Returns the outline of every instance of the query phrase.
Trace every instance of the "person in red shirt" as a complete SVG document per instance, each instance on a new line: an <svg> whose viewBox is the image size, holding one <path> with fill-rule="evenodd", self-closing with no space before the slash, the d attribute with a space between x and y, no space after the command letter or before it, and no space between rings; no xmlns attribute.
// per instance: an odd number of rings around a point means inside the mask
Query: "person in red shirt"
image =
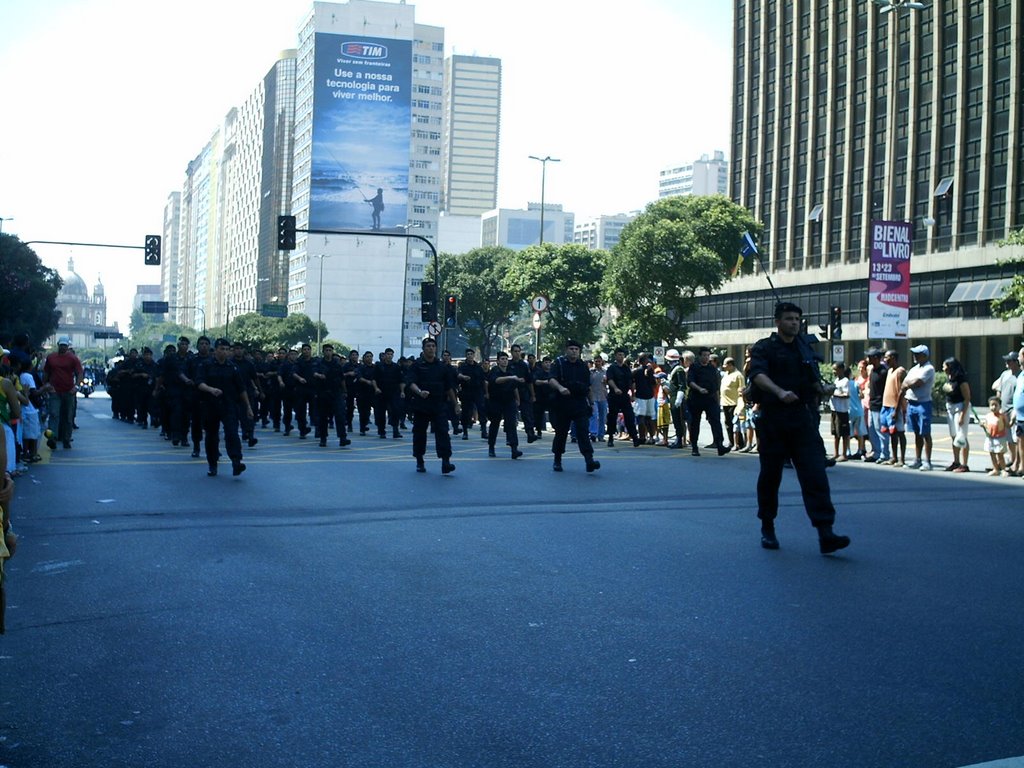
<svg viewBox="0 0 1024 768"><path fill-rule="evenodd" d="M48 427L50 435L46 441L51 450L55 449L57 439L61 441L64 449L70 449L77 384L82 380L84 373L80 360L70 349L70 339L63 335L58 341L58 351L47 356L43 369L44 391L49 393L48 414Z"/></svg>

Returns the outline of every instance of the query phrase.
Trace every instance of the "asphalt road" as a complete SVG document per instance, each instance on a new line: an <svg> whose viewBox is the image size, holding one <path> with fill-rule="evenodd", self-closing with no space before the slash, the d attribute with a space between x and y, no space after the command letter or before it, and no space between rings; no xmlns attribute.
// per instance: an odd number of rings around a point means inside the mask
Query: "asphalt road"
<svg viewBox="0 0 1024 768"><path fill-rule="evenodd" d="M80 401L76 443L18 481L13 517L22 541L9 573L8 633L0 639L0 767L340 766L460 767L695 766L959 766L1024 755L1024 503L1024 481L846 464L829 471L840 531L853 537L852 547L836 556L820 556L792 472L784 478L777 553L760 549L754 502L757 456L691 457L685 451L598 447L602 470L586 475L579 455L568 454L564 474L550 472L550 438L526 447L522 460L488 459L483 440L455 441L457 472L443 478L434 459L426 476L414 473L409 442L360 438L346 451L263 431L243 477L206 478L204 462L144 431L109 419L107 399Z"/></svg>

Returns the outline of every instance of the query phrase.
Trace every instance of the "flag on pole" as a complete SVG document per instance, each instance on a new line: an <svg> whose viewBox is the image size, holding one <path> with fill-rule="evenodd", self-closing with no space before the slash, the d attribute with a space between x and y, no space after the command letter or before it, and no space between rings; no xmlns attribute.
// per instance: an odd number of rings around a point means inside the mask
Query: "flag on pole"
<svg viewBox="0 0 1024 768"><path fill-rule="evenodd" d="M745 256L758 254L757 248L749 232L745 232L742 239L743 245L735 263L734 267L731 272L731 277L735 277L739 272L744 261Z"/></svg>

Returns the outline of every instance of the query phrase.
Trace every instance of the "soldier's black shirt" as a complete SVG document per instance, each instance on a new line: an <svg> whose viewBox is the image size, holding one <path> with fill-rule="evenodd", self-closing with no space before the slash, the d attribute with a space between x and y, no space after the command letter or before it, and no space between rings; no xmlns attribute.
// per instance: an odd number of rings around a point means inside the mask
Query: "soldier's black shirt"
<svg viewBox="0 0 1024 768"><path fill-rule="evenodd" d="M322 394L337 394L346 391L346 382L344 374L345 364L341 358L333 356L329 361L323 358L318 359L317 371L326 377L322 379L315 379L317 389Z"/></svg>
<svg viewBox="0 0 1024 768"><path fill-rule="evenodd" d="M311 357L307 359L300 356L294 365L293 373L306 380L306 384L304 384L293 377L294 386L301 388L306 389L313 387L313 374L315 371L316 360Z"/></svg>
<svg viewBox="0 0 1024 768"><path fill-rule="evenodd" d="M694 398L713 398L720 392L721 384L721 376L717 368L709 363L705 365L695 361L688 370L688 382L691 386L690 396ZM706 395L691 388L694 384L708 390Z"/></svg>
<svg viewBox="0 0 1024 768"><path fill-rule="evenodd" d="M517 361L510 360L508 364L508 370L515 376L522 377L525 383L517 385L523 388L533 382L533 376L529 366L525 359L521 359Z"/></svg>
<svg viewBox="0 0 1024 768"><path fill-rule="evenodd" d="M612 362L606 370L606 381L615 384L621 392L621 395L628 395L632 384L632 375L629 369L624 365ZM609 387L609 395L614 397L619 395Z"/></svg>
<svg viewBox="0 0 1024 768"><path fill-rule="evenodd" d="M461 394L465 396L477 395L482 390L484 377L481 366L477 363L470 364L464 361L458 364L457 369L457 375L469 376L468 380L458 380Z"/></svg>
<svg viewBox="0 0 1024 768"><path fill-rule="evenodd" d="M552 401L553 406L564 414L576 417L590 412L591 406L589 397L590 393L590 368L582 359L571 363L565 356L561 356L554 361L550 370L550 378L555 380L569 391L568 396L556 392Z"/></svg>
<svg viewBox="0 0 1024 768"><path fill-rule="evenodd" d="M257 385L257 373L255 363L250 359L244 357L240 359L232 358L232 362L236 365L242 377L243 382L246 386L248 391L252 391L256 389Z"/></svg>
<svg viewBox="0 0 1024 768"><path fill-rule="evenodd" d="M185 370L186 376L195 382L200 375L200 369L209 363L214 359L212 354L202 355L190 353L186 359Z"/></svg>
<svg viewBox="0 0 1024 768"><path fill-rule="evenodd" d="M214 360L200 367L197 384L204 383L209 387L222 390L223 394L219 397L210 396L210 400L218 403L222 401L237 404L241 403L241 396L246 390L245 384L237 367L232 361L228 360L221 364Z"/></svg>
<svg viewBox="0 0 1024 768"><path fill-rule="evenodd" d="M442 362L437 358L432 362L428 362L421 356L407 369L406 382L407 387L416 384L419 389L429 392L430 397L426 398L407 389L407 398L411 399L413 410L434 414L439 413L443 408L449 392L455 390L455 371L453 367Z"/></svg>
<svg viewBox="0 0 1024 768"><path fill-rule="evenodd" d="M374 379L385 396L393 396L398 394L404 378L403 372L400 365L394 362L387 364L382 361L378 361L374 367Z"/></svg>
<svg viewBox="0 0 1024 768"><path fill-rule="evenodd" d="M510 381L498 383L496 379L516 375L511 369L511 364L503 371L496 365L489 369L487 376L488 390L488 398L494 404L505 405L514 400L516 392L519 386L518 382Z"/></svg>
<svg viewBox="0 0 1024 768"><path fill-rule="evenodd" d="M632 372L632 376L635 398L648 400L654 398L654 372L649 366L645 365L636 369Z"/></svg>
<svg viewBox="0 0 1024 768"><path fill-rule="evenodd" d="M769 337L760 340L752 347L749 379L752 383L758 375L763 373L782 389L791 391L798 395L799 402L785 405L770 391L758 388L758 398L764 415L775 413L784 413L786 409L816 407L818 399L816 388L817 378L815 371L817 362L810 358L810 352L796 340L790 343L783 342L776 332Z"/></svg>

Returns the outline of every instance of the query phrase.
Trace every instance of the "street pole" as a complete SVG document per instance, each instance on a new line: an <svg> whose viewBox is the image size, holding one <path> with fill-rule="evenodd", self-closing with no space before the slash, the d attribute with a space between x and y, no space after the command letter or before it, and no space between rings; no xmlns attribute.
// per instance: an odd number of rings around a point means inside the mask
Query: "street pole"
<svg viewBox="0 0 1024 768"><path fill-rule="evenodd" d="M528 159L533 159L541 162L542 166L541 204L540 217L540 224L539 245L543 245L544 239L545 196L546 180L546 164L549 162L560 162L560 160L550 156L540 157L531 155Z"/></svg>

